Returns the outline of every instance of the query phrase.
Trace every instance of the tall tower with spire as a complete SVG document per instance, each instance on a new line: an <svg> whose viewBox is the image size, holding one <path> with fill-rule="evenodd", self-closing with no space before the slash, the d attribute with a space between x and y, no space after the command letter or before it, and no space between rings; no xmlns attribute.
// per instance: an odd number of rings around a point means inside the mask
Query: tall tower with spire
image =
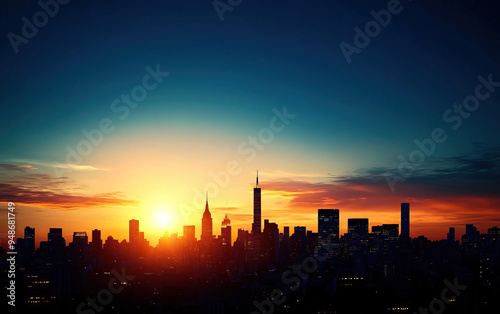
<svg viewBox="0 0 500 314"><path fill-rule="evenodd" d="M222 245L225 246L231 246L231 239L232 235L231 228L231 222L226 213L224 220L222 222L221 231Z"/></svg>
<svg viewBox="0 0 500 314"><path fill-rule="evenodd" d="M202 222L202 226L201 241L204 242L211 242L213 238L213 226L211 214L209 210L208 201L208 193L207 191L206 198L206 203L205 210L203 214Z"/></svg>
<svg viewBox="0 0 500 314"><path fill-rule="evenodd" d="M254 221L252 225L252 234L256 234L254 235L260 234L262 230L261 225L261 190L258 186L258 169L257 171L256 182L256 186L254 189Z"/></svg>

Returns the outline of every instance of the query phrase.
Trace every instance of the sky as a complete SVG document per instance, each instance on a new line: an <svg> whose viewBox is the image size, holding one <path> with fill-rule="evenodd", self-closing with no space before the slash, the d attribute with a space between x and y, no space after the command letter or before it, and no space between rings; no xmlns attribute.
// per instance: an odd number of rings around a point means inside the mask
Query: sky
<svg viewBox="0 0 500 314"><path fill-rule="evenodd" d="M456 227L458 236L465 232L465 224L472 223L482 232L500 223L500 150L498 117L500 113L499 6L489 1L265 1L72 1L65 4L52 1L41 2L49 14L35 1L4 1L0 15L0 211L6 212L8 202L16 202L17 237L22 237L24 226L36 227L37 242L46 240L49 227L61 227L68 243L74 231L101 229L104 238L128 239L128 220L140 219L140 227L153 246L165 232L182 234L182 225L195 225L198 238L207 190L216 236L225 213L232 220L234 239L238 228L251 229L256 170L262 190L262 217L283 226L304 226L317 232L317 208L340 208L341 233L346 232L348 218L370 218L370 226L400 222L400 202L411 202L411 237L422 235L434 240L445 238L449 227ZM7 233L6 213L0 219L0 233Z"/></svg>

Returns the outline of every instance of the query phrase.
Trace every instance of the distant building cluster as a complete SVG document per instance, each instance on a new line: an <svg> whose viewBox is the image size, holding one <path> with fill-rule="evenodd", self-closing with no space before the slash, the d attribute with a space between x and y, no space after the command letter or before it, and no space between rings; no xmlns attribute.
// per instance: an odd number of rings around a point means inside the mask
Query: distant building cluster
<svg viewBox="0 0 500 314"><path fill-rule="evenodd" d="M429 304L431 299L440 296L443 280L457 280L475 288L452 298L446 306L454 313L483 313L499 303L492 297L500 288L500 233L497 227L490 228L486 234L481 234L472 224L468 224L460 245L456 238L455 228L451 227L445 240L431 241L423 236L410 238L410 203L401 203L401 224L384 224L372 227L370 232L368 218L348 218L348 233L340 235L340 209L318 209L318 233L313 233L304 226L284 227L281 233L277 224L265 219L262 227L261 191L257 176L256 185L253 191L253 221L251 231L238 228L236 240L233 244L231 222L227 214L221 223L221 235L215 238L208 196L202 218L201 237L196 239L194 225L183 226L183 236L164 234L156 247L152 248L140 229L139 220L129 220L129 240L120 242L109 235L103 243L100 230L93 230L90 243L86 232L74 232L72 242L67 245L60 228L50 228L47 241L41 241L39 248L35 251L35 228L25 227L23 238L17 240L23 286L19 288L21 307L28 310L47 310L55 313L73 311L82 302L88 302L89 290L95 292L107 287L115 272L124 269L137 279L120 282L124 291L116 294L106 310L114 314L140 308L141 312L162 313L216 313L249 312L266 313L272 304L275 312L355 313L370 310L374 313L411 313ZM270 301L271 291L281 291L282 302L279 307ZM0 270L6 270L5 260L6 252L0 248ZM366 302L359 302L361 294Z"/></svg>

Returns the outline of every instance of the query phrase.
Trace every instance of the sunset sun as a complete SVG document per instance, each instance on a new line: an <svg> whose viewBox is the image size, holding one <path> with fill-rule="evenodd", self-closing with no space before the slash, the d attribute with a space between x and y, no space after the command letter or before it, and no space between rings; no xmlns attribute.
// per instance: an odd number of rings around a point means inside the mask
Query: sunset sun
<svg viewBox="0 0 500 314"><path fill-rule="evenodd" d="M165 230L172 225L172 220L173 222L172 216L169 210L164 207L159 207L156 211L153 218L156 226L158 228Z"/></svg>

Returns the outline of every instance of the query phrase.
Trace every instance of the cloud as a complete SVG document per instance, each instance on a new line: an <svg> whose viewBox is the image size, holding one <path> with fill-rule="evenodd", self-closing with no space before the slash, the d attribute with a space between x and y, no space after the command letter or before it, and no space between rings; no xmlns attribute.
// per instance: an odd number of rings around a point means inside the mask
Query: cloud
<svg viewBox="0 0 500 314"><path fill-rule="evenodd" d="M0 164L0 170L15 171L14 175L4 176L0 179L0 202L14 202L18 204L32 205L39 207L57 209L72 209L107 206L129 206L136 205L137 201L124 199L122 194L118 192L105 193L96 195L85 195L82 187L77 185L67 177L54 177L48 174L36 173L30 173L25 170L31 167L20 167L16 165Z"/></svg>
<svg viewBox="0 0 500 314"><path fill-rule="evenodd" d="M231 211L236 211L240 209L239 207L211 207L210 210L220 211L222 212L227 210L228 212Z"/></svg>
<svg viewBox="0 0 500 314"><path fill-rule="evenodd" d="M396 191L392 193L384 176L387 170L397 174L397 170L383 167L366 168L342 175L331 175L322 182L305 181L298 177L294 179L279 178L273 181L264 181L260 183L264 195L276 196L276 203L282 203L284 208L290 208L295 215L313 215L320 208L339 208L346 215L365 215L378 222L398 218L400 202L410 202L412 209L412 225L422 228L437 221L446 226L461 225L468 223L473 223L484 228L500 223L500 147L478 148L471 154L444 158L433 158L404 181L396 185ZM274 214L273 210L268 210L269 214ZM279 217L278 210L274 216ZM397 220L389 223L397 223Z"/></svg>
<svg viewBox="0 0 500 314"><path fill-rule="evenodd" d="M395 186L396 193L408 197L445 197L469 195L489 197L490 196L499 195L500 171L500 147L477 148L472 154L441 158L431 158L427 161L425 167L418 168L412 175L406 178L404 182L398 183ZM355 174L348 176L342 176L335 179L335 183L356 184L366 186L388 186L384 176L386 172L398 173L397 169L382 168L363 169L358 170Z"/></svg>
<svg viewBox="0 0 500 314"><path fill-rule="evenodd" d="M59 168L76 170L80 170L85 171L83 170L100 171L107 171L108 169L97 168L89 165L81 165L67 164L55 163L50 166L54 167Z"/></svg>
<svg viewBox="0 0 500 314"><path fill-rule="evenodd" d="M36 168L32 168L32 166L28 165L18 165L4 164L0 164L0 170L11 171L16 171L23 172L27 169L38 169Z"/></svg>
<svg viewBox="0 0 500 314"><path fill-rule="evenodd" d="M64 163L49 163L40 161L26 160L19 160L15 159L17 160L13 160L13 162L24 163L36 165L45 167L67 169L85 171L108 171L108 169L93 167L95 166L85 165L80 165Z"/></svg>

